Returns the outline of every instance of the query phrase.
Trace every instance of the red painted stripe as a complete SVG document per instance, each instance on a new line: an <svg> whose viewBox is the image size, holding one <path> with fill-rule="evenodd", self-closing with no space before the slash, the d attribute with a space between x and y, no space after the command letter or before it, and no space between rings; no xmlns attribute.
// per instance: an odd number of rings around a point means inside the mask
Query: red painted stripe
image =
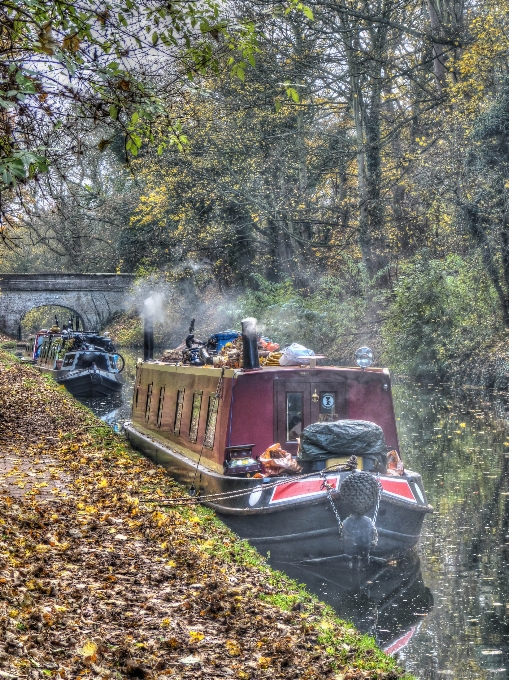
<svg viewBox="0 0 509 680"><path fill-rule="evenodd" d="M321 493L325 493L325 489L322 488L323 480L321 479L311 479L281 484L275 488L272 497L271 502L283 501L284 500L293 499L304 496L315 495ZM327 479L330 486L337 491L339 479L336 477L331 477Z"/></svg>
<svg viewBox="0 0 509 680"><path fill-rule="evenodd" d="M383 490L389 493L405 498L414 502L417 502L410 487L406 480L399 480L391 478L380 478L380 480Z"/></svg>
<svg viewBox="0 0 509 680"><path fill-rule="evenodd" d="M412 637L417 627L412 627L408 632L394 642L388 647L385 647L383 651L387 654L390 655L394 654L403 648L408 644Z"/></svg>

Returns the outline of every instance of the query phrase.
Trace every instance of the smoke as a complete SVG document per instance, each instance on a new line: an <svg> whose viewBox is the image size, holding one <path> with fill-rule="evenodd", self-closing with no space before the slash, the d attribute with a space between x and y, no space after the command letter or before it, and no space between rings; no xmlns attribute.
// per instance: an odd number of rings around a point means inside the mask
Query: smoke
<svg viewBox="0 0 509 680"><path fill-rule="evenodd" d="M257 319L253 317L247 317L241 321L242 327L242 332L247 336L251 336L256 335L257 331Z"/></svg>
<svg viewBox="0 0 509 680"><path fill-rule="evenodd" d="M143 318L153 315L155 340L156 345L168 348L179 346L187 335L191 318L196 318L196 338L206 340L210 334L231 328L240 330L240 321L245 315L245 311L239 303L239 296L235 294L226 294L213 284L201 285L192 277L178 280L168 280L163 272L136 281L132 289L129 307Z"/></svg>
<svg viewBox="0 0 509 680"><path fill-rule="evenodd" d="M166 316L164 301L164 296L162 292L154 292L143 301L143 307L142 314L144 319L150 319L155 323L159 323L164 324Z"/></svg>

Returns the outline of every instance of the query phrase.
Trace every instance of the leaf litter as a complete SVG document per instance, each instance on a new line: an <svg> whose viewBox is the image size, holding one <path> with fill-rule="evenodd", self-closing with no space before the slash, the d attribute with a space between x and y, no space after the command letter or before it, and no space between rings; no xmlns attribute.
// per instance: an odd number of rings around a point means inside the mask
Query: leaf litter
<svg viewBox="0 0 509 680"><path fill-rule="evenodd" d="M146 460L56 384L6 354L0 352L0 678L133 678L171 680L236 678L243 680L262 678L356 680L363 678L395 679L409 677L369 639L335 617L333 612L290 579L269 569L260 556L219 522L211 511L200 507L167 510L143 502L146 497L181 495L182 489L160 468Z"/></svg>

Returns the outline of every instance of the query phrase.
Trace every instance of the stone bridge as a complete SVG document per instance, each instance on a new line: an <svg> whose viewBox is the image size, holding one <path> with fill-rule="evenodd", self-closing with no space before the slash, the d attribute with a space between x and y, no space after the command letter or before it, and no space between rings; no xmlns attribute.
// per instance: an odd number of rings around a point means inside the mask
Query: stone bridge
<svg viewBox="0 0 509 680"><path fill-rule="evenodd" d="M81 318L85 330L99 330L116 312L127 311L129 303L129 290L135 278L132 274L97 273L99 274L0 274L0 331L15 338L23 318L28 311L41 306L60 306L68 309Z"/></svg>

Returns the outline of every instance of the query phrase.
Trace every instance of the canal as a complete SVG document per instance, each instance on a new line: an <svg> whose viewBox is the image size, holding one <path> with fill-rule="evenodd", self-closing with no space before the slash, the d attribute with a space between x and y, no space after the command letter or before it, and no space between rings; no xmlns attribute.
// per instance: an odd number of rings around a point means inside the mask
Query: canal
<svg viewBox="0 0 509 680"><path fill-rule="evenodd" d="M401 664L421 680L437 680L449 677L459 680L509 679L509 437L505 425L509 406L503 397L469 390L453 396L445 386L400 383L394 387L395 405L402 450L406 466L422 474L429 500L436 512L426 518L418 551L404 559L385 565L375 565L363 571L341 567L322 572L292 571L282 564L272 565L286 571L334 607L339 615L354 622L358 628L375 636L382 647L399 658ZM122 350L126 359L125 384L121 401L103 399L85 402L106 422L118 431L129 416L137 352Z"/></svg>

